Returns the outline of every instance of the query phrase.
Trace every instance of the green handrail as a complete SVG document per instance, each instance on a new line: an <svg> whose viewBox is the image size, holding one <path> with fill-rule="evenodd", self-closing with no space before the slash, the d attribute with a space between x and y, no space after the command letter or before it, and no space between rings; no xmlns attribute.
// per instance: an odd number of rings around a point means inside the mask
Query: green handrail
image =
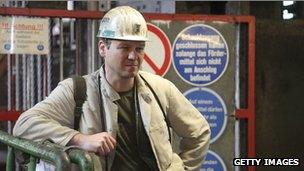
<svg viewBox="0 0 304 171"><path fill-rule="evenodd" d="M30 156L30 160L28 164L27 165L28 170L31 171L35 171L36 169L36 163L37 159L33 156Z"/></svg>
<svg viewBox="0 0 304 171"><path fill-rule="evenodd" d="M56 168L56 171L65 171L70 170L71 165L69 164L71 163L69 157L66 152L65 152L61 149L44 145L44 144L37 142L12 136L5 132L0 130L0 142L1 142L8 145L9 146L31 155L35 157L40 158L46 161L48 161L54 164Z"/></svg>
<svg viewBox="0 0 304 171"><path fill-rule="evenodd" d="M78 165L81 171L93 171L94 169L93 161L89 153L76 147L64 147L49 141L34 142L34 141L16 137L12 136L7 133L0 130L0 142L1 142L9 146L7 156L7 160L6 171L14 171L15 157L15 152L14 154L15 149L20 151L23 153L30 154L30 161L27 165L28 170L35 170L37 158L53 163L56 167L56 171L63 171L71 169L71 163L74 163Z"/></svg>
<svg viewBox="0 0 304 171"><path fill-rule="evenodd" d="M68 152L71 162L74 163L78 164L78 165L82 171L92 171L94 170L93 161L90 155L86 152L82 150L76 149L72 149Z"/></svg>
<svg viewBox="0 0 304 171"><path fill-rule="evenodd" d="M6 167L6 171L14 171L15 169L15 155L14 151L12 147L8 147L7 158Z"/></svg>
<svg viewBox="0 0 304 171"><path fill-rule="evenodd" d="M64 147L57 144L52 143L48 141L45 141L43 144L47 145L45 146L53 147L61 149L66 152L67 152L70 158L71 162L76 164L79 166L80 170L85 171L93 171L94 167L93 165L93 161L89 153L85 151L80 149L80 148L76 146Z"/></svg>

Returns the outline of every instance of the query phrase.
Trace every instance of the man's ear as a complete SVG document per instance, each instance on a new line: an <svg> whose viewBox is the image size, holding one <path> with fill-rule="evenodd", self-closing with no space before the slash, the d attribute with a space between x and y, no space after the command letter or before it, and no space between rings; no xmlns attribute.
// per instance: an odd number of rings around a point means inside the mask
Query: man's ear
<svg viewBox="0 0 304 171"><path fill-rule="evenodd" d="M98 47L99 53L101 57L105 57L106 51L106 47L107 49L106 45L103 40L100 40L98 44Z"/></svg>

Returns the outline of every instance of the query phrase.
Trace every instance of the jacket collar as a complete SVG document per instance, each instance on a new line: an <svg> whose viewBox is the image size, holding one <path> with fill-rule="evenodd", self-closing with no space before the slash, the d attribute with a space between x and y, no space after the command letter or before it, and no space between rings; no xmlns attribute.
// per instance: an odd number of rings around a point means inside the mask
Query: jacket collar
<svg viewBox="0 0 304 171"><path fill-rule="evenodd" d="M119 95L112 87L108 82L105 77L104 67L102 65L99 72L100 79L100 83L98 83L102 86L100 86L102 94L109 98L111 101L115 101L120 99L120 96Z"/></svg>
<svg viewBox="0 0 304 171"><path fill-rule="evenodd" d="M119 95L112 87L108 82L105 77L104 67L102 65L100 69L99 68L100 82L101 88L101 92L112 101L115 101L120 99L120 97ZM138 95L142 97L146 103L150 103L151 101L151 92L150 92L148 87L143 79L141 78L140 73L142 71L139 71L135 78L136 83L137 85Z"/></svg>
<svg viewBox="0 0 304 171"><path fill-rule="evenodd" d="M138 90L138 95L142 97L146 103L150 103L151 101L151 92L146 84L148 84L141 78L141 74L140 76L141 71L140 70L136 77L137 88Z"/></svg>
<svg viewBox="0 0 304 171"><path fill-rule="evenodd" d="M147 133L149 134L151 118L151 114L152 110L151 108L152 98L153 96L151 92L146 84L148 84L140 77L141 70L138 75L137 73L136 79L137 81L138 95L140 110L141 116L142 114L143 123Z"/></svg>

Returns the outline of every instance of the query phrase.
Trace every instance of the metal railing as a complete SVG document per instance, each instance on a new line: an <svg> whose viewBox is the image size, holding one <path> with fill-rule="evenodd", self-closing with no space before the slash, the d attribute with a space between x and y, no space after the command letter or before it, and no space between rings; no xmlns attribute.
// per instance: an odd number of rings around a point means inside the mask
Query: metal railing
<svg viewBox="0 0 304 171"><path fill-rule="evenodd" d="M34 171L36 168L37 160L41 159L54 165L56 171L67 171L71 169L71 164L73 163L79 166L79 169L83 171L92 171L94 167L93 166L93 161L89 153L85 151L75 148L69 148L65 147L46 141L35 142L31 140L15 137L5 132L0 130L0 142L5 144L9 146L8 152L7 154L6 171L15 171L15 161L16 155L15 157L16 152L19 152L28 159L26 161L27 170Z"/></svg>

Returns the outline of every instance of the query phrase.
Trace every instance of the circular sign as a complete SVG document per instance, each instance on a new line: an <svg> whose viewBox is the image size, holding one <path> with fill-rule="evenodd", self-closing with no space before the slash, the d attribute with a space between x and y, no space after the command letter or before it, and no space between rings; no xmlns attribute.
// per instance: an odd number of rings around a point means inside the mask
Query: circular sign
<svg viewBox="0 0 304 171"><path fill-rule="evenodd" d="M142 65L142 69L149 72L162 76L164 76L167 72L170 66L171 60L171 45L169 40L165 33L162 30L156 26L152 24L148 23L147 25L148 29L148 40L146 43L144 60Z"/></svg>
<svg viewBox="0 0 304 171"><path fill-rule="evenodd" d="M224 102L220 96L215 92L210 89L206 88L198 87L197 88L193 88L189 90L184 93L185 96L192 104L194 106L198 109L208 122L211 130L211 138L210 143L212 143L218 139L222 134L226 127L227 119L226 114L227 116L227 111L226 106Z"/></svg>
<svg viewBox="0 0 304 171"><path fill-rule="evenodd" d="M6 50L10 50L11 48L11 44L7 43L8 44L4 44L4 49Z"/></svg>
<svg viewBox="0 0 304 171"><path fill-rule="evenodd" d="M214 152L210 150L209 150L207 154L204 162L201 168L200 167L200 171L226 171L227 169L225 164L219 155L218 155Z"/></svg>
<svg viewBox="0 0 304 171"><path fill-rule="evenodd" d="M196 24L186 28L179 33L174 42L173 47L172 54L173 60L173 64L176 71L181 78L188 83L195 86L203 86L211 84L216 81L222 76L226 69L228 65L229 57L229 53L227 44L223 36L214 28L210 26L203 24Z"/></svg>
<svg viewBox="0 0 304 171"><path fill-rule="evenodd" d="M45 48L44 47L42 44L38 44L40 45L37 45L37 49L40 51L41 51Z"/></svg>

